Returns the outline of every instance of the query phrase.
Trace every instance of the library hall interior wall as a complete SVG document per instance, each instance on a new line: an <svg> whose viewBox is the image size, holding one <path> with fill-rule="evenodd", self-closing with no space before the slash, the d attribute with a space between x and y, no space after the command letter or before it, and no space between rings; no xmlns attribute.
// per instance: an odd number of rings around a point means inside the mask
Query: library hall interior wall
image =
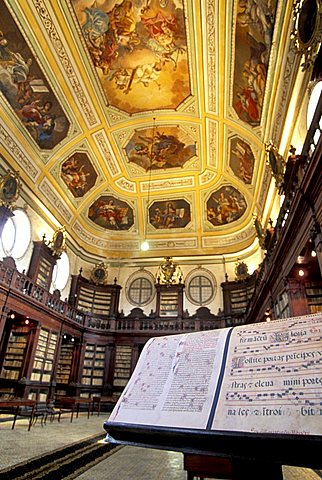
<svg viewBox="0 0 322 480"><path fill-rule="evenodd" d="M202 269L209 271L214 280L214 287L215 293L210 303L205 305L213 314L217 314L219 310L223 310L223 300L221 284L228 277L229 281L235 280L235 271L238 255L222 256L215 253L212 258L206 260L201 257L195 259L195 263L189 259L189 265L179 258L173 257L175 262L179 264L183 274L183 282L187 288L186 278L194 274L202 273ZM158 268L163 258L150 259L141 265L136 259L134 267L125 263L110 262L107 257L104 262L108 269L108 283L113 285L115 277L121 288L119 310L128 315L137 305L132 304L129 300L127 292L130 282L134 275L139 275L142 270L148 273L152 281L156 281ZM20 258L14 258L19 272L28 271L32 253L34 241L41 241L45 234L47 242L52 239L55 229L59 227L50 225L40 204L30 201L33 206L27 204L29 198L25 195L18 199L16 206L25 210L30 221L31 229L31 239L26 253ZM89 279L95 265L102 262L102 258L90 258L81 252L76 245L72 245L68 237L66 251L69 261L69 278L66 285L61 291L61 299L65 301L69 296L71 281L71 275L78 275L81 268L83 277ZM262 253L260 248L252 248L252 253L242 252L240 260L246 263L250 275L262 261ZM184 292L183 309L193 315L200 306L190 302L187 296ZM146 315L156 310L156 295L154 295L151 302L141 307ZM0 244L0 259L6 256Z"/></svg>

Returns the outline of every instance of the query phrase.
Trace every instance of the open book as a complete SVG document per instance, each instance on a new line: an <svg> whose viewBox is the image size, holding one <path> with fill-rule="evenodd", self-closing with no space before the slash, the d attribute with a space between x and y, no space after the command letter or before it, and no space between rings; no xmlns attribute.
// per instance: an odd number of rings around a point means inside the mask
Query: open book
<svg viewBox="0 0 322 480"><path fill-rule="evenodd" d="M152 338L145 345L133 374L104 428L118 424L214 431L265 433L275 433L295 435L322 435L322 313L312 315L217 330Z"/></svg>

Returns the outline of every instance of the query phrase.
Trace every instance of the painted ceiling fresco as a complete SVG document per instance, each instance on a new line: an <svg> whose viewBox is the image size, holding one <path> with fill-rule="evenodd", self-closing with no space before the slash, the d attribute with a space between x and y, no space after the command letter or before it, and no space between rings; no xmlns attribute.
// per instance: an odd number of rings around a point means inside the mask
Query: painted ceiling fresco
<svg viewBox="0 0 322 480"><path fill-rule="evenodd" d="M41 70L35 55L31 52L26 41L17 28L6 6L1 1L0 30L0 90L12 107L24 127L42 149L50 149L57 145L67 134L69 123L58 101Z"/></svg>
<svg viewBox="0 0 322 480"><path fill-rule="evenodd" d="M146 170L154 170L178 167L183 167L186 162L196 155L196 145L177 127L165 127L157 128L153 128L145 129L135 132L133 136L125 148L127 157L129 162L133 162Z"/></svg>
<svg viewBox="0 0 322 480"><path fill-rule="evenodd" d="M108 0L100 2L74 0L73 4L89 52L107 97L109 103L129 113L161 108L176 108L190 93L187 47L184 19L184 10L181 2L170 0L161 1L124 0L120 2L115 2Z"/></svg>
<svg viewBox="0 0 322 480"><path fill-rule="evenodd" d="M275 0L61 0L53 3L42 0L0 0L0 151L5 163L18 171L26 187L36 195L82 250L91 255L112 258L174 255L235 254L257 243L253 219L255 214L265 221L263 214L271 177L266 161L265 143L270 140L267 135L279 126L273 115L266 119L264 112L273 112L278 82L284 90L281 56L287 45L277 18L288 29L293 16L287 2ZM275 118L282 119L287 107L286 96L281 95ZM152 245L148 253L141 252L140 243L147 236Z"/></svg>
<svg viewBox="0 0 322 480"><path fill-rule="evenodd" d="M81 197L85 195L94 185L97 178L97 174L94 168L87 155L83 153L77 153L77 152L63 163L61 167L61 177L64 182L72 194L76 197Z"/></svg>

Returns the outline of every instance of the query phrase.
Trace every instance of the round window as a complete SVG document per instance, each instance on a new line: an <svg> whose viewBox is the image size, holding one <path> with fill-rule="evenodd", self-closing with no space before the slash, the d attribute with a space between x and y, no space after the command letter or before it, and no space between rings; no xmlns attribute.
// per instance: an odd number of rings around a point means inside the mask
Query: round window
<svg viewBox="0 0 322 480"><path fill-rule="evenodd" d="M193 272L189 275L186 280L187 286L186 293L189 301L196 305L206 305L210 303L213 299L215 295L216 291L216 281L214 277L211 272L205 269L199 269Z"/></svg>
<svg viewBox="0 0 322 480"><path fill-rule="evenodd" d="M128 301L133 305L138 306L143 306L151 302L155 294L154 277L149 272L145 272L143 277L142 272L140 274L136 273L129 279L127 288L126 289L126 293Z"/></svg>
<svg viewBox="0 0 322 480"><path fill-rule="evenodd" d="M307 109L307 128L309 129L312 122L315 111L321 94L322 88L322 81L318 81L314 86L311 92Z"/></svg>
<svg viewBox="0 0 322 480"><path fill-rule="evenodd" d="M31 237L31 226L29 218L24 210L18 209L13 211L14 216L9 218L5 224L1 237L1 244L5 255L13 257L14 259L18 259L22 258L25 254L27 250L30 243Z"/></svg>
<svg viewBox="0 0 322 480"><path fill-rule="evenodd" d="M70 268L68 254L67 256L66 252L62 252L61 257L58 259L56 264L53 270L52 281L52 286L54 290L56 289L60 290L60 291L64 289L68 281Z"/></svg>

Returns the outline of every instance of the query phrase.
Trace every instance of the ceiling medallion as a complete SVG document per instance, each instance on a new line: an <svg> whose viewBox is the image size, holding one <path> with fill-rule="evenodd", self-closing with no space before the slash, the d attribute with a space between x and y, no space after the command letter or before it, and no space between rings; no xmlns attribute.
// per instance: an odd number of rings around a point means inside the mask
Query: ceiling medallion
<svg viewBox="0 0 322 480"><path fill-rule="evenodd" d="M55 231L52 240L49 244L49 246L55 256L60 257L62 253L66 248L66 231L64 225L63 227Z"/></svg>
<svg viewBox="0 0 322 480"><path fill-rule="evenodd" d="M17 200L19 196L21 186L19 174L18 172L12 172L9 170L2 176L0 176L0 202L1 206L4 206L10 209L14 209L14 204Z"/></svg>
<svg viewBox="0 0 322 480"><path fill-rule="evenodd" d="M108 273L108 269L107 265L102 262L94 266L94 268L91 273L90 279L93 283L97 285L100 284L106 284L107 282Z"/></svg>
<svg viewBox="0 0 322 480"><path fill-rule="evenodd" d="M307 70L314 62L318 53L322 37L322 33L321 29L322 25L322 10L321 3L317 0L293 0L293 9L294 28L291 34L291 39L295 40L295 46L298 52L302 55L304 55L304 62L301 64L303 71Z"/></svg>
<svg viewBox="0 0 322 480"><path fill-rule="evenodd" d="M239 261L236 263L235 270L236 280L244 280L250 276L248 271L248 267L246 263L241 261Z"/></svg>

